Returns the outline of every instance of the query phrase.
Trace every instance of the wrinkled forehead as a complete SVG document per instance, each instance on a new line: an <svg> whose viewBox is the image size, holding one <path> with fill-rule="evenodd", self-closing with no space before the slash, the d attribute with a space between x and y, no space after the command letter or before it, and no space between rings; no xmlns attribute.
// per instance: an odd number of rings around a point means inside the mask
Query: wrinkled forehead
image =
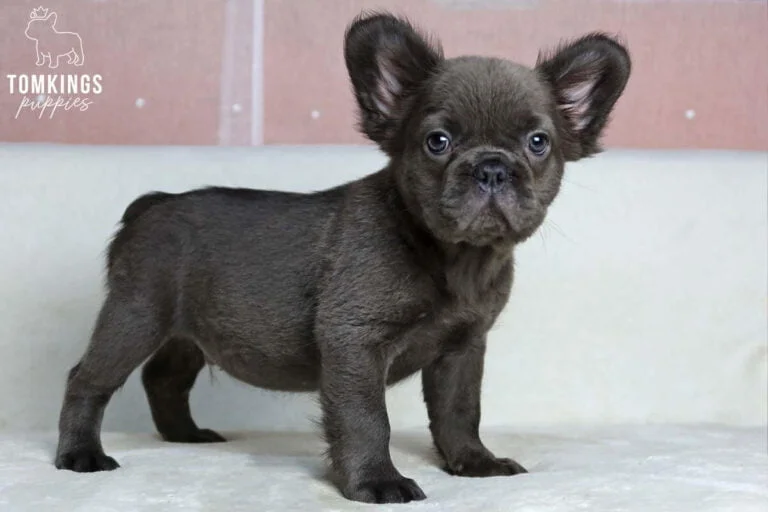
<svg viewBox="0 0 768 512"><path fill-rule="evenodd" d="M553 106L549 91L534 70L508 61L477 57L463 57L446 61L444 69L433 79L428 96L429 111L438 113L449 121L459 122L467 129L475 131L497 130L502 127L506 130L518 128L523 130L548 119Z"/></svg>

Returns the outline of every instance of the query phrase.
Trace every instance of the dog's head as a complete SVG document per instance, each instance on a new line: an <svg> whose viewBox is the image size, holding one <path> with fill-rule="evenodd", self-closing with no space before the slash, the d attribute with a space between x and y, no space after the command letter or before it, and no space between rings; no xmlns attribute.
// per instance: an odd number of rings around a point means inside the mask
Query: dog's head
<svg viewBox="0 0 768 512"><path fill-rule="evenodd" d="M560 187L565 162L577 160L599 152L599 138L613 106L625 87L630 71L630 59L624 47L604 34L591 34L559 48L550 55L541 56L533 69L500 59L476 57L444 58L440 45L419 33L407 21L383 13L357 18L347 30L344 55L359 108L361 131L391 157L391 167L408 208L440 241L480 246L523 241L538 228Z"/></svg>
<svg viewBox="0 0 768 512"><path fill-rule="evenodd" d="M25 36L30 39L36 40L37 39L41 39L43 35L53 30L57 18L56 13L52 13L43 18L37 17L32 18L28 23L28 25L25 31Z"/></svg>

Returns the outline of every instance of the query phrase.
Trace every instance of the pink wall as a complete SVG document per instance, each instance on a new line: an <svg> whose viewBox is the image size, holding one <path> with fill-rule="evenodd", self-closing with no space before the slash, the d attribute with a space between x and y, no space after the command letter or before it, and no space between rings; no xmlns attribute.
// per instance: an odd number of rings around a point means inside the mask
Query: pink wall
<svg viewBox="0 0 768 512"><path fill-rule="evenodd" d="M86 63L80 67L62 62L56 70L35 66L35 43L24 35L30 13L41 1L4 0L0 9L0 141L42 141L107 144L169 144L238 145L256 143L360 143L363 139L353 131L353 105L341 54L344 25L362 9L381 7L410 15L419 25L441 36L448 56L470 53L498 55L532 65L539 48L552 46L561 39L598 29L620 34L628 43L634 57L634 73L605 139L609 146L661 148L707 148L768 149L768 1L540 0L343 0L240 0L195 2L187 0L51 0L42 4L57 15L56 30L76 32L82 40ZM44 74L102 75L102 89L99 94L61 94L63 101L91 100L86 111L58 109L50 118L50 107L42 118L27 109L14 118L24 95L10 93L7 74Z"/></svg>

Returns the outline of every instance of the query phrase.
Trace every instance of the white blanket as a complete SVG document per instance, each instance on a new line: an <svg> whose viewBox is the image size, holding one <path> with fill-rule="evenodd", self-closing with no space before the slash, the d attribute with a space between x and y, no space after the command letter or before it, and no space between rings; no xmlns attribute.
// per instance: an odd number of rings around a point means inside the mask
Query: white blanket
<svg viewBox="0 0 768 512"><path fill-rule="evenodd" d="M485 443L499 455L514 457L531 471L526 475L480 479L452 477L439 470L426 432L404 432L393 435L391 453L400 472L416 480L427 495L427 500L407 505L363 505L344 500L326 478L326 467L321 455L324 446L317 435L310 433L229 433L230 443L209 445L184 445L163 443L150 434L104 434L104 449L123 465L114 472L83 474L55 470L51 462L55 446L55 434L0 434L0 511L5 512L249 511L341 511L364 510L389 511L491 512L496 511L537 512L608 512L765 512L768 508L768 461L765 428L639 426L635 427L565 428L520 431L486 430Z"/></svg>

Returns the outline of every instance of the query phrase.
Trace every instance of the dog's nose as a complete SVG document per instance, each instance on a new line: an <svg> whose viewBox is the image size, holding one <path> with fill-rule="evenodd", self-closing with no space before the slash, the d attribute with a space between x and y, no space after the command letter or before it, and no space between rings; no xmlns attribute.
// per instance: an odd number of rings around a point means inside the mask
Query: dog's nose
<svg viewBox="0 0 768 512"><path fill-rule="evenodd" d="M498 157L490 157L481 161L476 167L474 175L478 183L483 190L492 190L500 188L508 179L509 167Z"/></svg>

